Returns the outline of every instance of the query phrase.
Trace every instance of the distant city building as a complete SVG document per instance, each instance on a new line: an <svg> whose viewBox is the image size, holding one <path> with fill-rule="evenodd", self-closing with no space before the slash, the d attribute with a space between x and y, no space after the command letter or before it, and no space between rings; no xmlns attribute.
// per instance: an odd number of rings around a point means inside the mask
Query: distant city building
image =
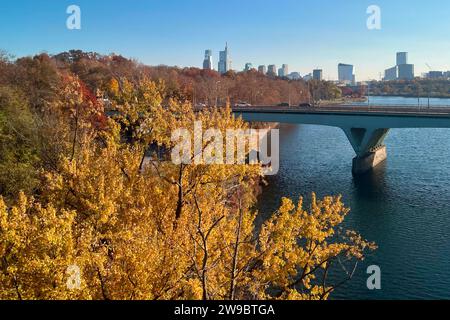
<svg viewBox="0 0 450 320"><path fill-rule="evenodd" d="M444 72L443 77L447 79L450 78L450 71L446 71L448 72Z"/></svg>
<svg viewBox="0 0 450 320"><path fill-rule="evenodd" d="M309 81L313 79L313 75L310 73L308 74L304 76L303 75L303 80L305 81Z"/></svg>
<svg viewBox="0 0 450 320"><path fill-rule="evenodd" d="M408 64L408 53L406 52L398 52L397 55L396 62L397 66L400 65Z"/></svg>
<svg viewBox="0 0 450 320"><path fill-rule="evenodd" d="M355 83L354 66L352 65L340 63L338 66L338 76L339 82L347 84L353 84Z"/></svg>
<svg viewBox="0 0 450 320"><path fill-rule="evenodd" d="M408 64L408 52L398 52L396 55L396 66L385 70L385 74L384 81L399 80L397 79L406 80L410 80L414 79L414 64Z"/></svg>
<svg viewBox="0 0 450 320"><path fill-rule="evenodd" d="M212 50L206 50L205 53L205 57L203 63L203 69L207 70L211 70L213 69Z"/></svg>
<svg viewBox="0 0 450 320"><path fill-rule="evenodd" d="M276 65L269 65L268 68L267 75L272 76L277 76L277 70Z"/></svg>
<svg viewBox="0 0 450 320"><path fill-rule="evenodd" d="M396 66L385 70L385 74L384 79L386 81L390 81L398 79L398 67Z"/></svg>
<svg viewBox="0 0 450 320"><path fill-rule="evenodd" d="M440 79L444 78L444 72L440 71L431 71L427 74L427 78L430 79Z"/></svg>
<svg viewBox="0 0 450 320"><path fill-rule="evenodd" d="M414 65L412 64L400 64L402 65L398 65L398 79L403 80L413 80L414 78Z"/></svg>
<svg viewBox="0 0 450 320"><path fill-rule="evenodd" d="M291 72L287 77L288 79L293 80L299 80L303 78L301 76L300 73L296 72Z"/></svg>
<svg viewBox="0 0 450 320"><path fill-rule="evenodd" d="M258 72L263 73L261 74L266 74L267 72L267 67L264 65L260 65L258 68Z"/></svg>
<svg viewBox="0 0 450 320"><path fill-rule="evenodd" d="M229 54L227 43L224 51L220 51L219 55L219 59L218 68L219 73L223 74L231 70L231 62Z"/></svg>
<svg viewBox="0 0 450 320"><path fill-rule="evenodd" d="M284 77L284 72L282 68L279 68L278 71L278 77Z"/></svg>
<svg viewBox="0 0 450 320"><path fill-rule="evenodd" d="M287 64L283 64L281 68L278 71L278 76L281 77L286 77L289 73L289 68Z"/></svg>
<svg viewBox="0 0 450 320"><path fill-rule="evenodd" d="M249 71L253 69L253 67L252 63L246 63L245 66L244 71Z"/></svg>
<svg viewBox="0 0 450 320"><path fill-rule="evenodd" d="M323 70L321 69L317 69L313 70L313 79L316 80L321 81L323 78Z"/></svg>

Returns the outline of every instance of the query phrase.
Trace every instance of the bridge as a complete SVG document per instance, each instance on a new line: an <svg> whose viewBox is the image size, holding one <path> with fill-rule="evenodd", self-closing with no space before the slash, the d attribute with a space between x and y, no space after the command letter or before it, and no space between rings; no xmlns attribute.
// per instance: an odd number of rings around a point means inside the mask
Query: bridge
<svg viewBox="0 0 450 320"><path fill-rule="evenodd" d="M450 107L435 107L425 108L398 106L371 106L329 105L318 107L283 107L265 106L233 108L233 113L248 122L268 122L317 125L329 126L341 128L346 135L356 154L353 160L352 172L356 175L369 171L379 164L386 160L387 156L386 146L384 144L384 140L391 128L450 128Z"/></svg>

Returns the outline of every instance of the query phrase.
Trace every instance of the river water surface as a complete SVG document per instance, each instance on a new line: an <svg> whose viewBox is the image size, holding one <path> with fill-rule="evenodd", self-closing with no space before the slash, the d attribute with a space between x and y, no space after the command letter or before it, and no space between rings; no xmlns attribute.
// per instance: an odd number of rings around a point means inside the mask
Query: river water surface
<svg viewBox="0 0 450 320"><path fill-rule="evenodd" d="M259 199L259 209L262 217L267 217L277 209L283 196L297 199L299 195L308 195L314 191L320 196L342 194L344 203L352 209L345 222L345 227L359 232L368 240L376 242L379 248L360 265L353 280L337 291L332 298L339 299L450 299L450 129L392 129L385 141L388 151L388 159L371 173L356 178L351 175L351 168L354 152L343 131L338 128L304 125L280 125L280 174L268 178L269 186L265 188ZM366 268L370 265L379 265L382 273L382 290L368 291L366 284L367 277ZM405 98L371 98L386 105ZM440 100L441 105L450 105L450 100Z"/></svg>

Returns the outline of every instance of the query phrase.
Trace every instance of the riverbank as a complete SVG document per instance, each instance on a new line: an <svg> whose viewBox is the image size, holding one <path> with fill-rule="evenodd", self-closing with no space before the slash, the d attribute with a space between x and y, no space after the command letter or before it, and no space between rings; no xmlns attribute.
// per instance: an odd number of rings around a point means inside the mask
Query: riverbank
<svg viewBox="0 0 450 320"><path fill-rule="evenodd" d="M359 98L343 98L331 100L321 100L318 105L336 105L347 104L358 103L367 102L367 97L363 97Z"/></svg>
<svg viewBox="0 0 450 320"><path fill-rule="evenodd" d="M446 106L450 106L450 98L437 98L419 97L421 98L416 97L394 96L369 96L371 106L372 105L380 105L387 106L391 105L398 106L428 106L428 104L433 107ZM358 104L358 102L355 102L351 104Z"/></svg>
<svg viewBox="0 0 450 320"><path fill-rule="evenodd" d="M417 98L424 99L432 98L437 99L450 99L450 94L446 95L438 94L430 94L430 96L426 95L417 96L417 94L378 94L375 96L382 97L393 97L406 98L410 98L419 99Z"/></svg>

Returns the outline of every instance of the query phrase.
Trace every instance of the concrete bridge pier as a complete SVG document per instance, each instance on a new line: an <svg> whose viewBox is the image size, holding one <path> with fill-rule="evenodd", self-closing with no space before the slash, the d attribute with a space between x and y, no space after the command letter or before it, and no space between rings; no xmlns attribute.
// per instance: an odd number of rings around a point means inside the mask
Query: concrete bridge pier
<svg viewBox="0 0 450 320"><path fill-rule="evenodd" d="M369 171L387 159L387 152L386 147L383 143L385 138L389 131L389 129L377 128L343 128L343 130L346 134L357 156L353 160L352 173L355 175L360 175Z"/></svg>
<svg viewBox="0 0 450 320"><path fill-rule="evenodd" d="M384 140L390 128L450 128L450 108L431 108L427 110L419 110L415 108L405 108L405 106L372 106L370 110L365 106L351 106L341 105L339 106L322 106L318 108L295 108L282 109L273 106L249 108L234 108L233 113L247 122L271 122L316 125L336 127L340 128L344 131L356 154L356 158L353 161L353 174L359 175L369 171L384 161L387 156Z"/></svg>
<svg viewBox="0 0 450 320"><path fill-rule="evenodd" d="M353 175L360 175L365 173L371 170L381 163L387 159L387 150L385 145L381 145L377 149L370 152L366 155L362 157L358 156L353 159L353 163L352 170Z"/></svg>

